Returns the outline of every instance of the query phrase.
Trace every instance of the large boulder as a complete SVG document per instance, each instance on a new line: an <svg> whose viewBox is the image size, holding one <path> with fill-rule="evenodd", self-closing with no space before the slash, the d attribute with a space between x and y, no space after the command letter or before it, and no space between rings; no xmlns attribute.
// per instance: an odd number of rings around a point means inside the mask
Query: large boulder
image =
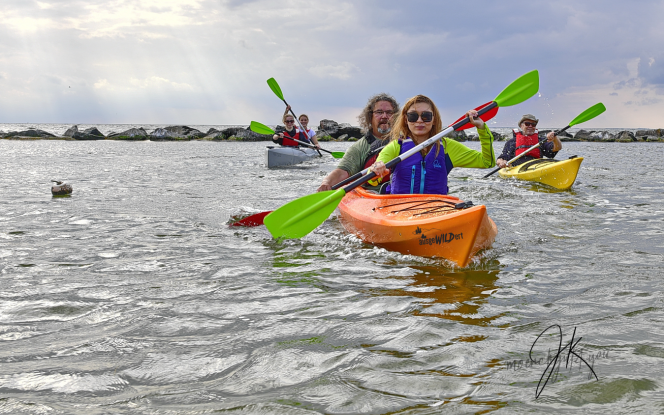
<svg viewBox="0 0 664 415"><path fill-rule="evenodd" d="M583 129L582 129L577 132L574 136L575 139L581 141L585 141L590 140L591 134L595 132L596 131L587 131Z"/></svg>
<svg viewBox="0 0 664 415"><path fill-rule="evenodd" d="M340 127L338 123L332 120L324 119L320 121L317 131L317 135L323 136L327 135L336 138L340 136L339 131Z"/></svg>
<svg viewBox="0 0 664 415"><path fill-rule="evenodd" d="M104 140L106 137L95 127L88 128L83 131L78 131L78 129L76 126L76 132L72 133L71 137L76 140Z"/></svg>
<svg viewBox="0 0 664 415"><path fill-rule="evenodd" d="M63 135L64 137L68 137L73 138L74 133L78 133L78 126L76 125L74 125L68 129Z"/></svg>
<svg viewBox="0 0 664 415"><path fill-rule="evenodd" d="M657 137L661 137L662 135L662 130L660 129L640 129L635 132L635 137L650 137L648 136Z"/></svg>
<svg viewBox="0 0 664 415"><path fill-rule="evenodd" d="M359 138L363 137L362 130L358 127L354 127L347 123L340 124L336 133L338 138L343 135L347 135L349 139L350 138Z"/></svg>
<svg viewBox="0 0 664 415"><path fill-rule="evenodd" d="M126 140L135 141L146 140L149 138L148 134L144 128L140 127L141 128L133 128L117 133L112 133L108 135L108 139L121 140Z"/></svg>
<svg viewBox="0 0 664 415"><path fill-rule="evenodd" d="M469 138L471 140L476 137L474 135L470 136L470 137L466 135L466 132L462 130L463 131L454 131L447 135L446 136L446 137L454 140L459 142L463 142L469 140ZM477 136L476 139L479 140L479 136Z"/></svg>
<svg viewBox="0 0 664 415"><path fill-rule="evenodd" d="M30 129L22 131L16 131L7 133L4 137L25 137L42 138L46 138L57 137L53 134L39 129L30 128Z"/></svg>
<svg viewBox="0 0 664 415"><path fill-rule="evenodd" d="M155 141L186 141L200 138L205 136L205 134L198 130L187 126L170 126L163 128L158 128L152 131L149 135L150 140Z"/></svg>
<svg viewBox="0 0 664 415"><path fill-rule="evenodd" d="M249 127L245 128L237 127L232 127L225 129L221 132L226 139L233 139L241 141L266 141L272 139L272 135L264 135L256 133L251 131ZM282 129L283 132L283 126Z"/></svg>
<svg viewBox="0 0 664 415"><path fill-rule="evenodd" d="M623 142L632 142L636 141L636 138L634 134L630 131L622 131L616 134L616 141Z"/></svg>
<svg viewBox="0 0 664 415"><path fill-rule="evenodd" d="M590 137L589 141L606 142L611 142L615 141L615 135L607 131L596 131L591 134L590 133Z"/></svg>

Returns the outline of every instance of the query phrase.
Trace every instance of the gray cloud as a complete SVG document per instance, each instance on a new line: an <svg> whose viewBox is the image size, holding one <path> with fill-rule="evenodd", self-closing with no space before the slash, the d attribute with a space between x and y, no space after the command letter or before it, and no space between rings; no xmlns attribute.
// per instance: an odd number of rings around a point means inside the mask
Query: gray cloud
<svg viewBox="0 0 664 415"><path fill-rule="evenodd" d="M514 0L476 4L455 0L442 2L424 1L369 0L361 2L234 0L186 0L163 3L131 0L41 1L6 0L0 13L0 60L3 89L0 108L6 120L33 118L54 122L91 119L113 122L153 120L168 123L175 117L210 117L209 123L246 123L253 119L265 121L278 120L283 104L269 90L264 80L275 76L296 111L344 115L363 105L369 95L386 90L402 101L418 93L428 94L451 118L496 96L512 79L534 68L541 71L541 108L545 98L562 102L573 91L597 89L597 101L618 90L659 94L664 90L664 56L651 53L664 49L664 37L659 23L664 15L661 5L656 1L636 0L630 2L593 0L584 2L564 0L553 3ZM511 120L511 109L504 109L496 120ZM632 100L647 106L661 105L657 100ZM43 105L28 105L38 99Z"/></svg>

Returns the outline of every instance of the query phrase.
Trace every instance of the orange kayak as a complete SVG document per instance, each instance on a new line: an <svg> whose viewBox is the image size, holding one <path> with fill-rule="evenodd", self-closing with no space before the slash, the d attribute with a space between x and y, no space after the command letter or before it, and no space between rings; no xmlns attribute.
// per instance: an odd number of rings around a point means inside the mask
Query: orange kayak
<svg viewBox="0 0 664 415"><path fill-rule="evenodd" d="M445 258L463 267L467 266L473 256L481 249L489 248L497 235L497 227L489 217L484 205L462 208L463 201L455 197L446 195L407 194L401 195L381 195L370 193L361 188L357 188L344 196L338 207L340 212L340 220L345 229L365 242L393 251L417 256Z"/></svg>

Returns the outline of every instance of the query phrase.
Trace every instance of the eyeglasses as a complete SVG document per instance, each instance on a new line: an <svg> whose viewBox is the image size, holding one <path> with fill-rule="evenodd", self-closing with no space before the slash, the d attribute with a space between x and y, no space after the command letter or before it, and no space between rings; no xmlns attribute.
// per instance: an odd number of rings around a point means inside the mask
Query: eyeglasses
<svg viewBox="0 0 664 415"><path fill-rule="evenodd" d="M527 121L522 123L524 124L524 125L528 127L536 127L537 125L537 123L527 122Z"/></svg>
<svg viewBox="0 0 664 415"><path fill-rule="evenodd" d="M294 123L294 120L290 119L292 120L285 120L285 123Z"/></svg>
<svg viewBox="0 0 664 415"><path fill-rule="evenodd" d="M413 112L409 112L406 114L408 122L412 123L417 122L421 115L421 117L423 122L427 123L432 121L433 117L433 113L430 111L423 111L421 114L414 111Z"/></svg>
<svg viewBox="0 0 664 415"><path fill-rule="evenodd" d="M394 111L387 111L379 110L375 110L371 112L375 115L379 117L381 117L384 115L388 115L386 116L391 117L394 113Z"/></svg>

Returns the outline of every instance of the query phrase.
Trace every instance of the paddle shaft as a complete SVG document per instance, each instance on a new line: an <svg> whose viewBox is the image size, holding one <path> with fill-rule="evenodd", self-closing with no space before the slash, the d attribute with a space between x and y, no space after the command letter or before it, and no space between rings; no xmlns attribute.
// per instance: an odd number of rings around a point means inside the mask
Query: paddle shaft
<svg viewBox="0 0 664 415"><path fill-rule="evenodd" d="M466 116L439 133L428 139L385 164L386 168L390 169L400 162L417 153L426 147L433 144L445 136L467 124L470 120L469 116ZM372 171L369 172L352 183L344 187L343 189L346 193L363 184L377 175ZM483 114L490 111L498 105L495 101L478 111L477 118Z"/></svg>
<svg viewBox="0 0 664 415"><path fill-rule="evenodd" d="M359 172L339 182L331 187L332 190L336 190L336 189L345 185L361 177L370 171L370 167L367 167ZM385 146L383 146L375 150L374 154L379 151L383 149Z"/></svg>
<svg viewBox="0 0 664 415"><path fill-rule="evenodd" d="M525 151L517 156L511 159L507 162L507 165L509 165L523 156L527 154L532 150L546 142L547 140L546 139L541 141L529 148ZM554 132L555 137L556 136L565 131L571 127L571 125L567 126ZM483 178L486 178L494 174L502 168L500 167L485 175Z"/></svg>

